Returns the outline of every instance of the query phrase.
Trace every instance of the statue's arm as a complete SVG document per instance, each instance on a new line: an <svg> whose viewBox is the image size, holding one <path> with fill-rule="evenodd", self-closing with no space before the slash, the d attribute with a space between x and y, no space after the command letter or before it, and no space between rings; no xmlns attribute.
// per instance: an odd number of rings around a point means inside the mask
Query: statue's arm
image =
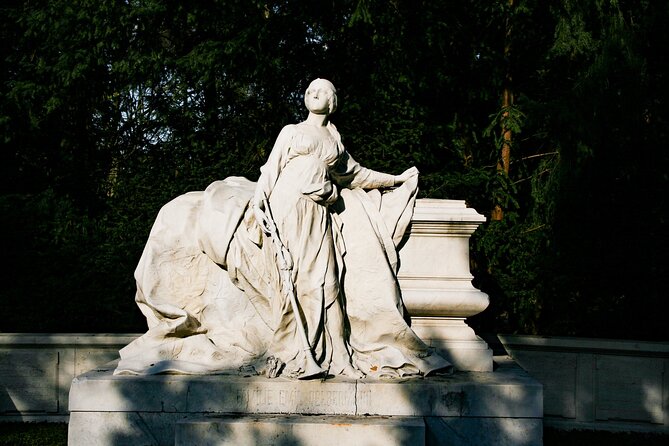
<svg viewBox="0 0 669 446"><path fill-rule="evenodd" d="M346 151L342 156L338 165L333 173L333 177L338 184L344 187L352 188L375 189L395 186L401 184L410 178L418 174L418 170L414 167L408 169L400 175L394 175L376 171L363 167L352 158Z"/></svg>
<svg viewBox="0 0 669 446"><path fill-rule="evenodd" d="M281 130L266 162L260 169L261 173L257 183L252 204L257 221L267 233L268 229L266 222L266 217L264 213L264 202L270 195L277 181L282 169L286 165L291 140L294 133L294 125L287 125Z"/></svg>

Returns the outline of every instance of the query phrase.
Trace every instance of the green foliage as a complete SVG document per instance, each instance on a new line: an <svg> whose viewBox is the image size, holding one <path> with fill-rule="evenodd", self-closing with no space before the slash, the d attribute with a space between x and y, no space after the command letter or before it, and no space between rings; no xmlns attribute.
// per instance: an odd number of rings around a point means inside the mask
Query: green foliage
<svg viewBox="0 0 669 446"><path fill-rule="evenodd" d="M667 133L655 127L656 121L666 122L666 110L654 109L651 119L648 107L667 92L658 82L666 81L666 72L650 69L652 48L662 48L668 37L657 28L668 9L647 3L597 2L565 2L551 8L554 26L553 42L546 46L545 57L534 67L536 75L523 81L520 106L528 119L521 124L524 136L512 148L515 157L511 175L517 188L508 192L518 199L517 215L502 224L492 223L477 236L478 252L489 271L479 279L493 290L493 310L481 319L497 317L492 325L527 333L664 339L660 312L647 311L662 304L660 293L667 283L657 272L667 270L663 252L667 249L666 226L666 205L651 191L667 189L667 177L653 162L667 162L666 151L657 151Z"/></svg>
<svg viewBox="0 0 669 446"><path fill-rule="evenodd" d="M660 167L666 163L667 119L667 6L653 2L589 1L457 2L349 0L343 2L286 0L230 2L151 0L7 2L0 10L3 69L0 87L1 226L12 265L3 271L2 311L22 314L0 327L4 331L142 331L144 324L133 303L133 271L155 215L163 204L183 192L203 189L212 181L236 174L255 179L282 125L303 119L302 93L313 77L329 78L339 87L340 108L334 119L351 154L366 167L397 173L415 164L421 172L421 197L462 199L487 216L497 203L504 208L504 220L484 224L473 237L472 270L478 286L491 295L491 307L473 322L482 330L650 338L663 337L659 312L646 316L637 308L655 308L666 284L666 200L655 191L666 190L669 179ZM510 174L498 172L503 128L512 131ZM511 86L516 102L502 108L502 90ZM30 308L44 308L34 320ZM630 314L642 322L630 327Z"/></svg>

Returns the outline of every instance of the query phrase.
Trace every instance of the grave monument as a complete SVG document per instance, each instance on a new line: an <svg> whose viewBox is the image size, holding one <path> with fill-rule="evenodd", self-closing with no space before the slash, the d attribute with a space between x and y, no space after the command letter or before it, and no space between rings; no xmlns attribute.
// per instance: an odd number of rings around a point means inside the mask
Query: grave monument
<svg viewBox="0 0 669 446"><path fill-rule="evenodd" d="M212 183L205 191L186 193L161 208L136 270L137 291L135 300L148 322L148 331L120 351L119 360L77 377L71 385L69 445L126 444L466 444L541 444L542 387L507 360L494 373L492 352L464 321L487 308L489 298L471 285L468 238L485 218L459 200L417 200L418 172L414 167L396 176L371 170L359 165L343 146L341 136L329 118L338 105L335 88L328 80L315 79L305 92L306 121L283 127L256 183L237 176Z"/></svg>

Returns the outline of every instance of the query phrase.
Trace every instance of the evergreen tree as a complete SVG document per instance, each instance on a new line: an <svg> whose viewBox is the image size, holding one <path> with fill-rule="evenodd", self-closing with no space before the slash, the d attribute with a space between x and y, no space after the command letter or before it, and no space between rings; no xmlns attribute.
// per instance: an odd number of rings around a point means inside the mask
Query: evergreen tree
<svg viewBox="0 0 669 446"><path fill-rule="evenodd" d="M350 151L364 166L397 173L414 164L421 170L421 197L466 199L469 205L492 218L475 235L472 257L476 285L491 295L491 307L473 321L480 330L658 339L664 337L660 293L666 285L667 208L663 194L669 177L660 169L667 159L666 56L668 7L658 2L513 0L456 2L358 0L197 1L150 0L114 1L5 1L0 12L3 68L0 95L2 232L10 266L3 270L2 314L18 314L0 325L2 331L142 331L145 325L134 305L132 273L159 206L185 191L204 189L212 181L236 174L255 179L282 125L303 119L302 92L315 76L330 79L339 88L340 108L334 119ZM495 220L496 206L504 216Z"/></svg>

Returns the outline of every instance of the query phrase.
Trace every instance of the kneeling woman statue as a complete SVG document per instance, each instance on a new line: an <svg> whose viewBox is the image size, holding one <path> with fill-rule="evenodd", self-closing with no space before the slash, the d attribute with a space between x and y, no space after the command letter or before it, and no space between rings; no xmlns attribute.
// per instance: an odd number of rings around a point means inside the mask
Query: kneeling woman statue
<svg viewBox="0 0 669 446"><path fill-rule="evenodd" d="M452 367L419 339L406 322L396 274L398 266L397 248L409 223L417 190L418 171L414 167L397 176L376 172L358 165L345 149L330 116L338 106L335 88L328 80L315 79L304 94L309 115L304 122L283 127L256 184L238 176L215 182L203 192L188 192L165 205L159 213L135 274L137 285L136 301L150 325L148 332L124 348L115 374L188 373L206 374L237 373L300 378L333 375L389 377L448 372ZM383 194L378 189L397 187Z"/></svg>

